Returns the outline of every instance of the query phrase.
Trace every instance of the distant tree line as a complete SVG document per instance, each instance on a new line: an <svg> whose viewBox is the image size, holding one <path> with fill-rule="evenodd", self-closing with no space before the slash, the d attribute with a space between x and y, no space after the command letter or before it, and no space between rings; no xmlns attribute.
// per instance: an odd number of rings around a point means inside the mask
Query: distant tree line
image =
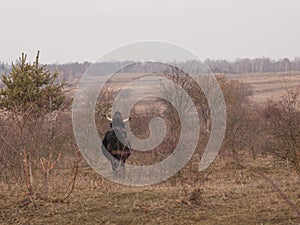
<svg viewBox="0 0 300 225"><path fill-rule="evenodd" d="M2 74L10 71L10 66L6 63L0 61L0 74Z"/></svg>
<svg viewBox="0 0 300 225"><path fill-rule="evenodd" d="M248 58L238 59L231 61L223 59L214 60L210 59L206 59L204 62L196 61L188 61L180 64L185 64L188 68L191 63L195 71L188 71L191 72L208 71L210 70L215 73L229 74L254 73L281 72L296 71L300 71L300 57L297 57L292 60L285 58L277 60L269 58L262 57L258 58L250 59ZM76 62L72 63L60 64L51 64L46 67L52 72L57 71L60 75L60 79L67 81L73 80L80 77L88 69L91 64L90 62L84 62L82 63ZM93 69L105 73L110 72L114 72L120 68L124 68L120 72L128 72L125 66L136 63L133 61L112 61L110 62L105 62L97 63L93 65ZM135 71L139 73L145 73L161 71L162 68L158 68L156 64L146 66L139 63L135 64ZM11 68L12 67L8 64L0 61L0 74L10 72ZM132 71L132 65L131 68Z"/></svg>
<svg viewBox="0 0 300 225"><path fill-rule="evenodd" d="M247 59L249 58L241 59L237 59L233 61L221 60L212 60L208 59L204 61L210 68L213 72L228 73L234 73L238 74L243 73L254 73L277 72L300 71L300 58L294 58L294 60L290 60L286 58L275 60L268 58L264 58Z"/></svg>
<svg viewBox="0 0 300 225"><path fill-rule="evenodd" d="M283 72L294 71L300 71L300 58L298 57L291 60L287 58L276 60L270 58L266 58L262 57L263 58L248 59L250 58L238 59L232 61L221 59L215 60L207 59L203 62L197 61L189 61L179 64L186 64L182 67L189 67L189 64L193 64L194 71L188 71L191 72L208 71L210 70L215 73L230 74L253 73ZM50 71L57 71L63 76L65 80L70 80L79 75L82 75L91 64L92 63L87 62L81 63L75 62L77 63L61 64L52 64L47 66ZM113 61L109 62L98 63L92 67L98 71L96 72L114 72L120 68L124 68L120 72L128 72L125 66L136 63L133 61ZM152 72L163 71L158 66L158 64L153 64L153 66L147 64L147 66L137 63L135 66L135 71L139 73L147 73ZM132 65L130 69L132 72Z"/></svg>

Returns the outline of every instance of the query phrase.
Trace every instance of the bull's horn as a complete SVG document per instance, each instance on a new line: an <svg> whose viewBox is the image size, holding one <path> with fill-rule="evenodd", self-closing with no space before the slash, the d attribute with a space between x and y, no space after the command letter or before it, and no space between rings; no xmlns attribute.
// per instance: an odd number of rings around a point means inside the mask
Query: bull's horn
<svg viewBox="0 0 300 225"><path fill-rule="evenodd" d="M128 117L130 118L128 118L123 120L123 122L127 122L133 118Z"/></svg>
<svg viewBox="0 0 300 225"><path fill-rule="evenodd" d="M109 121L112 122L112 118L108 117L110 116L105 115L104 117Z"/></svg>

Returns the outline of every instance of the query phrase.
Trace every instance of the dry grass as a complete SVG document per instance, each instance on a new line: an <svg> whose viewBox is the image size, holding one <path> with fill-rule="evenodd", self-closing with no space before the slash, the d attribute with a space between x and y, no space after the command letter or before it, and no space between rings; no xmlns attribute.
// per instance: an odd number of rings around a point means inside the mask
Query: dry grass
<svg viewBox="0 0 300 225"><path fill-rule="evenodd" d="M300 85L300 72L283 72L281 73L265 73L243 74L226 74L226 78L232 79L233 80L237 80L244 83L249 84L253 91L253 95L249 98L255 103L261 104L262 103L270 98L277 98L281 95L284 90L284 86L286 85L291 88L298 88ZM121 87L126 83L134 80L141 76L145 76L148 74L140 74L136 73L134 74L118 74L112 77L110 84L113 88L117 89ZM144 87L138 87L142 89Z"/></svg>
<svg viewBox="0 0 300 225"><path fill-rule="evenodd" d="M290 88L300 88L300 72L290 72L288 73L266 73L260 74L262 73L248 74L233 74L225 76L231 79L236 80L249 84L253 91L253 95L249 98L255 103L258 104L262 104L267 100L271 98L278 99L284 90L286 85Z"/></svg>
<svg viewBox="0 0 300 225"><path fill-rule="evenodd" d="M286 86L290 88L300 88L300 72L283 72L281 73L265 73L243 74L225 74L226 78L239 81L244 83L249 84L252 91L252 95L249 98L252 102L259 105L265 103L269 98L277 99L281 96L284 91ZM107 85L113 90L119 90L125 87L125 85L141 77L147 76L150 74L130 73L116 73L110 80ZM131 86L137 91L142 90L143 92L146 88L146 91L149 84L145 82L143 86ZM72 87L68 94L72 97L74 95L75 89ZM151 83L152 86L156 84ZM159 89L159 85L156 87Z"/></svg>
<svg viewBox="0 0 300 225"><path fill-rule="evenodd" d="M32 202L28 201L20 187L6 179L0 180L0 224L300 224L300 219L297 214L274 188L264 179L259 174L263 174L272 180L291 201L300 207L300 176L286 165L273 165L274 160L270 158L262 158L254 160L249 157L245 160L251 163L243 166L232 163L229 159L219 158L204 172L198 173L199 156L195 155L182 171L163 183L147 187L128 187L112 183L106 180L84 164L80 166L74 191L69 199L62 201L58 200L57 196ZM257 103L261 103L268 98L280 93L282 85L281 79L288 80L293 86L300 85L300 74L253 74L251 75L227 75L232 79L237 79L250 84L254 89L252 100ZM69 182L63 175L70 175L70 170L58 168L56 172L60 174L58 182L63 183ZM137 164L138 157L133 156L127 161L132 164ZM131 80L136 76L126 77ZM123 85L123 81L115 85Z"/></svg>
<svg viewBox="0 0 300 225"><path fill-rule="evenodd" d="M197 173L197 164L183 169L181 177L172 178L160 184L141 188L118 185L105 180L87 167L81 167L75 190L68 201L38 200L32 203L20 198L14 188L1 185L0 218L0 224L134 224L296 224L300 223L300 219L269 183L257 175L257 172L262 172L276 183L289 197L295 203L300 206L299 176L292 171L288 172L284 166L268 166L270 159L256 160L251 166L238 168L227 160L218 159L209 169L202 174Z"/></svg>

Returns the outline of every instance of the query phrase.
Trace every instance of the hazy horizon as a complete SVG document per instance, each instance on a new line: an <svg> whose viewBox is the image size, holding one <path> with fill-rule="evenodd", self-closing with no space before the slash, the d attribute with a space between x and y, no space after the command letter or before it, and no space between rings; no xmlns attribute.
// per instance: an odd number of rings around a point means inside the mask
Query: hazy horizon
<svg viewBox="0 0 300 225"><path fill-rule="evenodd" d="M274 59L288 58L293 59L300 56L300 32L299 17L300 2L293 0L281 1L261 0L245 1L231 0L223 1L219 0L205 1L166 1L160 2L156 0L148 2L134 0L124 1L117 0L108 2L95 0L79 1L42 1L34 0L22 1L13 0L2 2L0 12L0 22L2 30L0 45L0 61L10 63L18 58L22 52L28 53L28 59L32 61L35 57L37 50L41 51L40 61L48 64L57 63L82 62L86 61L93 62L113 48L129 43L144 40L161 40L181 45L194 52L203 59L220 59L233 60L237 58L252 58L266 57Z"/></svg>

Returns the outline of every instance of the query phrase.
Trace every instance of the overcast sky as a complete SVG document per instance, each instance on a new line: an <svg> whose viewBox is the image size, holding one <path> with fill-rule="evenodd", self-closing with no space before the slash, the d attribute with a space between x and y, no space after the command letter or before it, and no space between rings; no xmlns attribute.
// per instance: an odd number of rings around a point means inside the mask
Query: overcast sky
<svg viewBox="0 0 300 225"><path fill-rule="evenodd" d="M277 58L300 56L300 0L169 0L153 0L149 1L137 0L80 0L75 1L53 0L0 0L0 61L11 62L20 56L21 52L28 53L29 59L33 60L37 50L41 50L41 61L45 63L61 63L79 61L94 61L113 48L133 41L150 40L162 40L182 45L193 51L202 58L223 59L266 57Z"/></svg>

